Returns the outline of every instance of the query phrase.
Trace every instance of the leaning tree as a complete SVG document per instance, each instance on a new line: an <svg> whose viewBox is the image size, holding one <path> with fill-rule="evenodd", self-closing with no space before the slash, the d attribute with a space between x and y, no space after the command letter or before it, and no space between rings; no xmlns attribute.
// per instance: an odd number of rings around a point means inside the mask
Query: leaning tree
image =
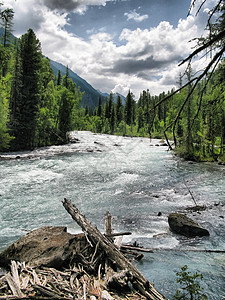
<svg viewBox="0 0 225 300"><path fill-rule="evenodd" d="M183 85L155 104L153 111L164 102L172 98L176 94L188 86L188 93L181 104L175 117L171 123L165 128L164 133L170 149L173 150L173 148L167 137L168 130L172 128L174 145L175 147L177 146L176 129L182 113L188 104L190 99L200 82L204 79L204 84L201 85L201 89L199 94L198 109L191 121L190 129L192 128L197 118L201 108L203 95L209 82L218 66L224 57L225 49L225 7L224 0L218 0L213 8L209 12L206 28L208 33L204 39L202 37L195 39L197 41L195 49L189 56L182 60L179 66L187 64L186 73L192 62L197 56L206 57L210 52L210 59L204 69L197 73L197 75L191 78ZM193 0L188 14L191 14L194 8L196 9L196 14L197 16L200 12L209 1L210 0L203 0L200 5L198 0ZM222 85L221 87L220 94L222 95L225 91ZM221 101L224 101L224 97L221 97Z"/></svg>

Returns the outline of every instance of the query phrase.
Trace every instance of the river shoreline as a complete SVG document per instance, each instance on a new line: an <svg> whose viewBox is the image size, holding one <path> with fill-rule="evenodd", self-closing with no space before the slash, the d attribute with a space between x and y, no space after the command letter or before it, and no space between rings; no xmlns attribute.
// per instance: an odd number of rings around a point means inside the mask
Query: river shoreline
<svg viewBox="0 0 225 300"><path fill-rule="evenodd" d="M59 145L55 145L43 147L28 151L6 152L0 152L0 161L15 160L36 159L40 159L44 157L50 157L67 153L69 154L76 153L98 153L107 151L114 147L121 147L115 140L119 137L121 139L126 139L149 140L149 145L157 147L166 147L169 152L168 146L163 139L150 139L146 137L120 136L106 134L94 133L90 131L71 131L68 135L69 141L67 144ZM221 166L225 166L225 162L221 161L206 160L200 161L191 160L187 160L174 153L176 158L177 159L186 161L190 163L213 164ZM102 141L105 137L109 137L113 143L105 145ZM71 147L68 150L68 145Z"/></svg>
<svg viewBox="0 0 225 300"><path fill-rule="evenodd" d="M139 140L140 141L144 139L150 141L149 144L151 146L162 146L167 147L163 140L156 140L158 139L149 140L149 138L143 137L132 137L128 136L126 137L104 134L93 133L89 131L72 131L69 135L69 143L62 145L55 145L44 147L38 148L34 150L29 151L7 152L0 152L0 160L10 160L31 159L35 159L45 157L49 157L63 154L68 153L82 153L103 152L108 150L113 147L120 147L120 144L117 143L118 138L122 140L127 139ZM106 136L107 138L107 144L104 143ZM68 150L68 145L71 147Z"/></svg>

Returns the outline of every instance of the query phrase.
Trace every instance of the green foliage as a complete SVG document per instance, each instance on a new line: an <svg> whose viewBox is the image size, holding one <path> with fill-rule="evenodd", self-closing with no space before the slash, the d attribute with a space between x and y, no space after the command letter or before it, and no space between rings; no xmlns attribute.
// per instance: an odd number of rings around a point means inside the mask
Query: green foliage
<svg viewBox="0 0 225 300"><path fill-rule="evenodd" d="M33 149L34 147L65 143L67 140L67 132L77 128L84 130L89 126L85 119L83 110L80 106L83 95L69 77L69 72L68 68L65 76L62 79L59 73L56 81L48 58L43 58L40 43L32 29L29 29L27 33L23 35L14 48L3 47L0 43L0 151L8 150L14 150Z"/></svg>
<svg viewBox="0 0 225 300"><path fill-rule="evenodd" d="M0 78L1 82L0 89L0 151L8 148L12 150L31 149L35 147L67 142L67 132L73 130L90 130L94 132L121 135L144 136L154 138L164 138L173 140L175 147L174 151L184 158L199 161L218 161L223 163L225 159L225 96L224 88L225 68L225 61L222 60L213 74L208 74L198 82L191 97L187 98L192 86L187 87L176 93L172 90L153 97L148 90L142 92L138 100L134 100L134 96L129 90L124 106L119 95L115 103L112 92L106 101L100 98L97 109L81 108L81 100L83 95L70 78L68 65L63 78L60 71L55 78L48 59L42 56L40 43L32 29L22 36L16 46L11 44L8 38L12 29L13 11L7 10L0 12L8 37L5 45L0 43ZM212 32L216 34L224 29L224 15L225 7L222 3L217 9L220 15L216 23L212 25ZM187 79L191 80L191 67L186 72ZM182 80L180 75L180 86Z"/></svg>
<svg viewBox="0 0 225 300"><path fill-rule="evenodd" d="M35 147L36 129L38 112L40 100L40 73L42 61L42 55L39 41L36 37L32 29L29 29L28 32L21 37L20 49L17 53L17 63L14 77L12 94L14 95L11 100L11 107L13 107L13 113L11 114L12 134L16 137L12 144L12 149L16 150L27 149L31 149ZM19 83L17 78L19 78Z"/></svg>
<svg viewBox="0 0 225 300"><path fill-rule="evenodd" d="M7 73L8 65L11 58L11 54L10 49L9 49L5 47L0 43L0 77L4 76L5 77Z"/></svg>
<svg viewBox="0 0 225 300"><path fill-rule="evenodd" d="M176 274L178 278L177 279L177 284L178 282L181 286L181 290L177 290L175 295L174 295L173 299L188 300L188 299L193 300L206 300L208 299L206 295L202 293L202 289L199 283L199 281L203 279L203 275L196 272L192 275L191 276L191 272L187 271L188 270L188 266L186 265L181 268L181 272L177 272Z"/></svg>
<svg viewBox="0 0 225 300"><path fill-rule="evenodd" d="M10 142L13 138L10 136L8 127L9 117L9 84L10 76L7 76L7 78L1 79L0 82L0 151L3 151L9 148L9 144Z"/></svg>
<svg viewBox="0 0 225 300"><path fill-rule="evenodd" d="M126 124L130 125L134 123L135 117L135 105L134 96L129 90L127 97L126 96L126 101L124 111L124 116Z"/></svg>

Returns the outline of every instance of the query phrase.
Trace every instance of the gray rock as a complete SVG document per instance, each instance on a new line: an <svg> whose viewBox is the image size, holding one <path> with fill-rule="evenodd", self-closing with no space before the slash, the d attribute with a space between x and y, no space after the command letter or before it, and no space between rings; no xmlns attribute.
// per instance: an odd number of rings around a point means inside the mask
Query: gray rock
<svg viewBox="0 0 225 300"><path fill-rule="evenodd" d="M171 213L168 218L168 222L170 227L173 232L189 237L202 236L209 236L209 234L208 230L200 226L199 224L188 217L186 215L178 213Z"/></svg>
<svg viewBox="0 0 225 300"><path fill-rule="evenodd" d="M64 264L70 260L73 254L74 249L76 241L76 236L68 233L66 227L54 227L46 226L30 232L21 238L10 246L0 254L0 267L7 267L10 265L10 261L13 260L24 262L28 262L32 267L45 266L49 267L60 268Z"/></svg>

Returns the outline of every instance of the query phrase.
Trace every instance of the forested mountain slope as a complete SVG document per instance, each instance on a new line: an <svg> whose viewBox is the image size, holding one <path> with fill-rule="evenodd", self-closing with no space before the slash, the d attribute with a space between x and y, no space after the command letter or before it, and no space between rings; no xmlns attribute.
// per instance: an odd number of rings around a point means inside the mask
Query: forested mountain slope
<svg viewBox="0 0 225 300"><path fill-rule="evenodd" d="M82 98L81 104L83 107L87 106L93 109L94 108L98 105L99 97L102 97L102 102L104 102L104 98L101 92L98 91L92 87L89 83L74 72L70 69L69 70L69 77L74 81L72 82L76 83L77 88L79 87L81 92L85 92ZM66 68L67 67L62 64L52 60L50 60L50 64L52 68L55 75L56 76L57 76L59 69L63 77L66 73Z"/></svg>

